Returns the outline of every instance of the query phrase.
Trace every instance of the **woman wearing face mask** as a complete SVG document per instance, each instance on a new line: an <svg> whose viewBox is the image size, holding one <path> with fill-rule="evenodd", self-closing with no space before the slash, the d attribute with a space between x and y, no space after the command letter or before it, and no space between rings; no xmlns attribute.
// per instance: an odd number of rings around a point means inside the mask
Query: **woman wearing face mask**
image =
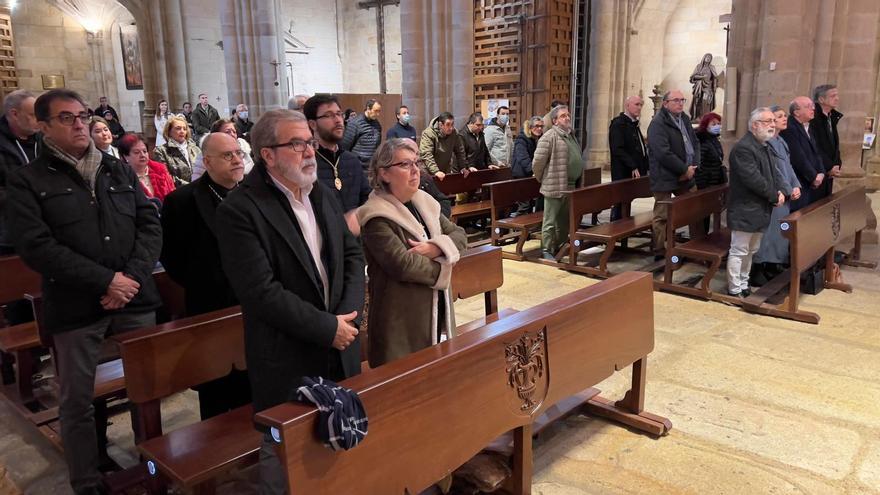
<svg viewBox="0 0 880 495"><path fill-rule="evenodd" d="M708 113L701 118L700 123L695 132L700 144L701 165L696 170L695 178L698 189L702 189L727 182L727 173L722 164L724 160L724 152L719 137L721 130L721 117L715 113Z"/></svg>
<svg viewBox="0 0 880 495"><path fill-rule="evenodd" d="M162 133L167 141L164 145L156 147L154 151L154 159L165 164L176 185L182 185L190 182L192 178L192 172L196 159L201 155L201 151L191 137L190 130L185 118L181 116L172 116L168 120Z"/></svg>
<svg viewBox="0 0 880 495"><path fill-rule="evenodd" d="M101 117L93 117L89 125L90 134L97 149L116 158L121 158L118 149L112 145L113 137L106 120Z"/></svg>
<svg viewBox="0 0 880 495"><path fill-rule="evenodd" d="M154 119L154 123L156 131L156 147L162 146L166 143L166 139L163 134L164 128L172 114L169 110L168 103L166 100L160 100L157 106L157 110Z"/></svg>

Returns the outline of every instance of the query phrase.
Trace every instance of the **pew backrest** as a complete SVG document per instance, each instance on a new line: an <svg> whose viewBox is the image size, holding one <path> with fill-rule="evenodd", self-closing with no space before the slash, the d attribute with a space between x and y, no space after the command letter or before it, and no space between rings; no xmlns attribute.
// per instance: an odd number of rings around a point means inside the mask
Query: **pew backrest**
<svg viewBox="0 0 880 495"><path fill-rule="evenodd" d="M726 208L727 196L729 185L723 184L684 194L675 197L664 203L668 203L667 228L673 231L684 226L701 222L705 218L713 215L718 215Z"/></svg>
<svg viewBox="0 0 880 495"><path fill-rule="evenodd" d="M29 293L41 292L41 276L36 272L27 267L23 261L19 256L4 256L0 258L0 286L0 305L7 304L24 298L24 294Z"/></svg>
<svg viewBox="0 0 880 495"><path fill-rule="evenodd" d="M503 285L503 269L501 248L492 246L479 246L481 247L467 249L453 268L451 283L452 300L466 299L483 293L486 299L486 315L497 312L497 289Z"/></svg>
<svg viewBox="0 0 880 495"><path fill-rule="evenodd" d="M628 179L593 185L577 189L570 192L570 204L571 218L580 223L580 219L583 215L602 211L620 203L627 205L636 198L652 197L649 179L646 175L645 177Z"/></svg>
<svg viewBox="0 0 880 495"><path fill-rule="evenodd" d="M129 399L135 403L143 403L163 398L191 387L228 375L233 367L240 370L246 370L243 335L243 322L239 306L229 308L117 335L112 337L118 346L123 365Z"/></svg>
<svg viewBox="0 0 880 495"><path fill-rule="evenodd" d="M791 264L793 268L802 272L826 254L831 247L866 227L867 217L865 202L865 188L861 186L853 186L837 192L789 215L780 221L780 227L784 236L790 241Z"/></svg>
<svg viewBox="0 0 880 495"><path fill-rule="evenodd" d="M297 403L286 403L256 414L256 421L271 428L280 445L282 463L286 466L290 493L344 493L356 486L362 495L418 493L448 474L506 431L531 425L537 415L643 357L654 348L652 286L650 274L633 272L581 289L344 381L343 385L358 392L369 418L369 433L360 445L343 453L335 453L324 447L314 434L317 412L313 406Z"/></svg>
<svg viewBox="0 0 880 495"><path fill-rule="evenodd" d="M462 173L455 173L447 174L442 181L434 181L440 191L448 196L482 189L483 185L487 183L502 181L512 179L511 170L508 166L503 168L479 170L474 172L469 172L466 178Z"/></svg>
<svg viewBox="0 0 880 495"><path fill-rule="evenodd" d="M528 177L484 184L484 187L488 189L493 209L497 210L514 206L518 203L532 200L540 196L540 183L533 177Z"/></svg>

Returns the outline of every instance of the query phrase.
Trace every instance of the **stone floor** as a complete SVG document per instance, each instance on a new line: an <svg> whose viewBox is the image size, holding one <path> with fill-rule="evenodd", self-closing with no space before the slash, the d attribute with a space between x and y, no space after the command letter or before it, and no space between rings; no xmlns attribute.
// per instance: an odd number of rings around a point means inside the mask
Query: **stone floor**
<svg viewBox="0 0 880 495"><path fill-rule="evenodd" d="M830 290L803 299L802 308L820 313L822 320L818 326L748 314L736 307L654 292L656 348L649 358L646 410L670 418L674 428L668 436L655 439L599 419L576 415L553 426L537 439L533 493L543 495L619 494L645 493L654 494L880 494L880 325L880 275L879 271L844 267L842 276L855 287L852 295ZM28 494L69 493L62 456L48 442L0 400L0 463L8 468L10 477ZM500 306L524 309L598 281L539 264L505 260L505 282L499 293ZM162 402L167 430L198 419L194 393L188 392ZM135 462L127 414L115 415L109 434L115 445L111 454L123 465ZM465 322L480 315L483 301L476 299L456 303L457 322ZM626 369L599 386L609 398L621 396L628 382ZM224 493L249 493L246 472L224 485ZM611 269L622 270L644 264L644 258L624 256ZM879 246L866 246L865 259L880 260ZM723 288L723 274L712 284ZM874 193L873 205L880 205L880 194Z"/></svg>

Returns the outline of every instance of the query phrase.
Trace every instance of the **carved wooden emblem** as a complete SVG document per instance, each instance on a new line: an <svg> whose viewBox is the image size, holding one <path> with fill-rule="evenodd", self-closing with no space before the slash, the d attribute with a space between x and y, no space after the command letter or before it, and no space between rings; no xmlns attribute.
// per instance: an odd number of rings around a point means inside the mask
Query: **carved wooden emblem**
<svg viewBox="0 0 880 495"><path fill-rule="evenodd" d="M841 227L841 219L840 204L834 204L832 208L831 217L831 228L834 240L837 241L839 236Z"/></svg>
<svg viewBox="0 0 880 495"><path fill-rule="evenodd" d="M546 328L534 333L525 332L516 342L507 344L505 348L506 370L508 377L508 385L514 389L519 400L519 412L529 414L538 408L543 401L546 394L548 377L546 341Z"/></svg>

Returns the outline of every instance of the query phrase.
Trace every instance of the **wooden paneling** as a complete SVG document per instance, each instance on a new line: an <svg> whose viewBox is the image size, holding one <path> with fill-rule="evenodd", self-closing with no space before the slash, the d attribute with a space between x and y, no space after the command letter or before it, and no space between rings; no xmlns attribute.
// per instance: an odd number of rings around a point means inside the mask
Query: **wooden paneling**
<svg viewBox="0 0 880 495"><path fill-rule="evenodd" d="M12 23L10 13L7 8L0 8L0 98L4 98L6 95L19 88L18 79L15 64Z"/></svg>
<svg viewBox="0 0 880 495"><path fill-rule="evenodd" d="M575 0L474 0L474 108L477 112L483 99L509 99L512 123L517 129L525 118L534 115L545 115L553 98L569 102L571 74L572 30Z"/></svg>

